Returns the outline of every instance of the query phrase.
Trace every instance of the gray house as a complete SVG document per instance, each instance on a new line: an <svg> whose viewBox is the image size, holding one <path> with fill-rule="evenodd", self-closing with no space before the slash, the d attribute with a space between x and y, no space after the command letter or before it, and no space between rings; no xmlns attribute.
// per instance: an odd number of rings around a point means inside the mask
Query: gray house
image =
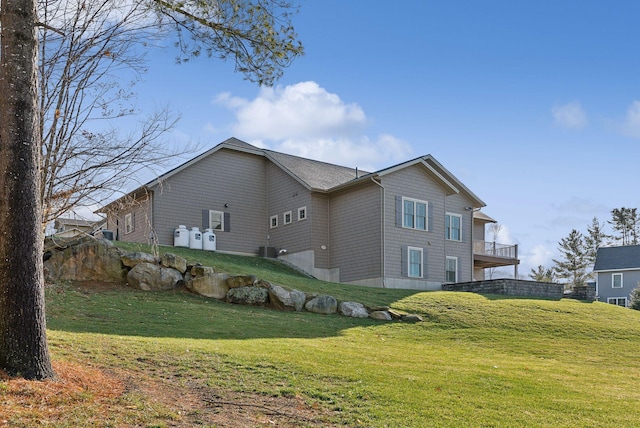
<svg viewBox="0 0 640 428"><path fill-rule="evenodd" d="M594 273L596 273L596 296L601 301L622 306L628 306L631 291L640 285L640 245L632 245L630 246L606 247L598 249L594 269Z"/></svg>
<svg viewBox="0 0 640 428"><path fill-rule="evenodd" d="M372 173L263 149L231 138L99 210L107 216L107 229L114 231L115 238L123 241L148 242L152 239L162 245L173 245L174 231L179 225L215 230L218 251L238 254L278 256L320 279L378 287L420 289L440 289L442 283L483 279L483 270L488 267L518 265L517 253L512 246L497 252L483 242L485 224L494 220L478 211L485 204L473 193L429 154Z"/></svg>

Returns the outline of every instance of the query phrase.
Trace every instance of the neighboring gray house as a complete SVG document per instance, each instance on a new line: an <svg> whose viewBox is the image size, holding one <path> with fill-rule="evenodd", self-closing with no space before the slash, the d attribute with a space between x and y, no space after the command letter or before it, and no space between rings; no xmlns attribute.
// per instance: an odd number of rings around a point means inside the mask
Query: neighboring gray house
<svg viewBox="0 0 640 428"><path fill-rule="evenodd" d="M146 242L154 238L160 245L173 245L173 232L178 225L215 229L218 251L251 255L276 255L320 279L379 287L421 289L440 289L442 283L483 279L483 268L518 264L517 252L487 252L482 242L480 254L474 253L474 238L484 240L484 225L494 220L477 212L486 204L473 193L429 154L373 173L258 148L233 137L99 210L107 216L107 229L114 231L116 240Z"/></svg>
<svg viewBox="0 0 640 428"><path fill-rule="evenodd" d="M605 247L597 249L596 261L594 267L594 271L597 275L596 282L596 297L601 301L625 307L629 305L630 293L640 284L640 245L631 245L629 246Z"/></svg>

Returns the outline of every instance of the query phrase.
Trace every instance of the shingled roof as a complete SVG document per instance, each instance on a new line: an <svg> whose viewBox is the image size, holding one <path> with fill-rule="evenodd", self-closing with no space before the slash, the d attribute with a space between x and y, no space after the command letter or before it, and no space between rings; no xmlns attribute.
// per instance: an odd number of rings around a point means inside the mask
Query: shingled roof
<svg viewBox="0 0 640 428"><path fill-rule="evenodd" d="M321 190L328 190L334 187L352 180L362 175L367 174L366 172L359 172L355 169L319 161L286 154L269 150L263 150L267 157L282 168L299 179L312 189Z"/></svg>
<svg viewBox="0 0 640 428"><path fill-rule="evenodd" d="M628 246L606 247L597 249L596 261L594 267L594 271L606 271L619 270L640 269L640 245L632 245Z"/></svg>

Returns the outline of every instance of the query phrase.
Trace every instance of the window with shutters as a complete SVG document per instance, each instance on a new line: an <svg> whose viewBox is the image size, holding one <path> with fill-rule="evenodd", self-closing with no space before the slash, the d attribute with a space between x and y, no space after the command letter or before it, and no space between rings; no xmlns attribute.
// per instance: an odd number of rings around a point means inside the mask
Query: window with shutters
<svg viewBox="0 0 640 428"><path fill-rule="evenodd" d="M421 230L428 230L427 212L428 202L409 198L402 197L402 226L405 228Z"/></svg>
<svg viewBox="0 0 640 428"><path fill-rule="evenodd" d="M414 247L408 247L408 268L407 272L409 277L419 278L423 278L423 249Z"/></svg>
<svg viewBox="0 0 640 428"><path fill-rule="evenodd" d="M446 213L445 218L445 238L448 240L457 241L461 241L462 239L461 229L462 219L461 215L449 213Z"/></svg>
<svg viewBox="0 0 640 428"><path fill-rule="evenodd" d="M224 213L220 211L209 210L209 227L215 231L221 231L225 230L224 225Z"/></svg>

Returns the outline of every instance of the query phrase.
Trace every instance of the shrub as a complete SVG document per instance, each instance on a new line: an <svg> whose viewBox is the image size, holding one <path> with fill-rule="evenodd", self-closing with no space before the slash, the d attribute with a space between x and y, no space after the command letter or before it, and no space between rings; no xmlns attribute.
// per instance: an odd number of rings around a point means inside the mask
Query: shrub
<svg viewBox="0 0 640 428"><path fill-rule="evenodd" d="M639 282L637 287L633 290L632 291L630 297L630 302L629 307L636 310L640 310L640 282Z"/></svg>

